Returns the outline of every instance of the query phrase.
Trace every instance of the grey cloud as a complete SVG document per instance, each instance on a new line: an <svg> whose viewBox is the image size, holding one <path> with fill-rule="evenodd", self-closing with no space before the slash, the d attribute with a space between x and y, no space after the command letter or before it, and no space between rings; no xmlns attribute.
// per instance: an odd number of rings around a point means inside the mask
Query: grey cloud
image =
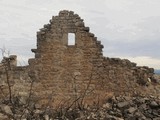
<svg viewBox="0 0 160 120"><path fill-rule="evenodd" d="M115 56L130 56L134 57L139 56L149 56L160 59L160 53L158 52L159 50L160 44L159 40L155 40L147 42L145 40L141 40L137 43L136 41L131 43L130 43L123 41L112 41L106 40L105 43L105 48L104 50L105 54L111 55L113 58L113 54Z"/></svg>
<svg viewBox="0 0 160 120"><path fill-rule="evenodd" d="M139 36L142 38L151 39L149 40L159 39L160 41L160 21L159 23L160 19L160 16L151 16L153 17L149 17L142 20L144 21L136 24L136 25L139 30L140 31L136 30L138 31L137 34Z"/></svg>

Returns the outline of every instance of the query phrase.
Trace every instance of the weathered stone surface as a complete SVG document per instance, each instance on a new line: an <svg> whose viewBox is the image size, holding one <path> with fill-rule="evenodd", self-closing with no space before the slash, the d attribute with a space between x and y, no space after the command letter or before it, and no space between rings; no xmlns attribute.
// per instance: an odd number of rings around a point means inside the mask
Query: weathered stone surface
<svg viewBox="0 0 160 120"><path fill-rule="evenodd" d="M128 110L128 113L132 114L138 109L134 107L130 107Z"/></svg>
<svg viewBox="0 0 160 120"><path fill-rule="evenodd" d="M9 118L5 115L0 113L0 119L3 120L7 120Z"/></svg>
<svg viewBox="0 0 160 120"><path fill-rule="evenodd" d="M150 106L150 107L155 108L159 107L159 106L156 101L151 101Z"/></svg>
<svg viewBox="0 0 160 120"><path fill-rule="evenodd" d="M129 102L124 101L126 102L121 102L117 104L118 108L122 108L127 107L129 106Z"/></svg>
<svg viewBox="0 0 160 120"><path fill-rule="evenodd" d="M5 112L6 114L13 115L12 111L11 110L10 106L2 104L0 106L1 111Z"/></svg>
<svg viewBox="0 0 160 120"><path fill-rule="evenodd" d="M77 23L76 21L75 26L80 27L84 27L84 22L80 21L78 22ZM85 29L84 29L85 31L87 30ZM89 30L88 29L88 31L89 31Z"/></svg>

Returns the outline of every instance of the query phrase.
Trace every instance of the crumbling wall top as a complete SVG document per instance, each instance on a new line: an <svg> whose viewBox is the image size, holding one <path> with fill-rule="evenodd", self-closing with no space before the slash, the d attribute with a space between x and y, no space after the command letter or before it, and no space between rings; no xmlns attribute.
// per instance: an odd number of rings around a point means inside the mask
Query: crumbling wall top
<svg viewBox="0 0 160 120"><path fill-rule="evenodd" d="M1 60L0 66L1 66L6 63L7 63L11 64L9 65L13 67L13 66L17 66L17 56L15 55L11 55L8 57L3 57L2 62Z"/></svg>
<svg viewBox="0 0 160 120"><path fill-rule="evenodd" d="M70 48L72 47L82 49L96 49L96 51L100 53L97 54L101 55L102 53L103 45L101 45L101 42L97 40L97 36L96 38L92 32L91 34L89 27L85 27L85 25L84 20L80 18L80 16L72 11L71 11L64 10L59 12L58 16L53 16L49 24L44 25L44 27L40 29L41 30L37 32L37 49L32 49L32 53L33 51L36 55L34 56L37 58L41 56L39 55L43 52L48 53L46 52L51 52L51 49L59 49L59 47L62 48ZM73 37L74 44L72 45L69 44L69 35L72 34L74 35L74 39Z"/></svg>

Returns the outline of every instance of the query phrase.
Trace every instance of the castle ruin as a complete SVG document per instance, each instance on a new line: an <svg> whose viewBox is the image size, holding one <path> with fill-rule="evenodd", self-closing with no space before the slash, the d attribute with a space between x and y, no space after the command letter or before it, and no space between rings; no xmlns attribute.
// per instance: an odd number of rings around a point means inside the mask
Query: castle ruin
<svg viewBox="0 0 160 120"><path fill-rule="evenodd" d="M143 93L144 89L146 89L141 87L146 84L149 78L153 78L154 70L145 66L143 67L139 67L135 64L126 59L112 58L104 57L102 52L103 46L100 41L98 41L94 34L90 32L89 27L86 27L83 20L80 16L72 11L62 10L64 11L60 11L58 16L53 16L49 24L44 25L44 28L40 29L37 33L37 48L32 50L35 54L35 58L29 59L29 65L20 67L16 66L16 56L11 56L12 59L8 58L5 58L7 62L3 61L0 65L0 96L3 97L8 94L7 83L7 79L10 81L11 89L15 95L27 96L32 87L32 93L33 97L38 98L39 103L43 104L47 104L47 99L50 98L52 102L60 103L62 101L69 101L82 98L88 101L93 101L99 99L105 99L106 96L110 94L129 94ZM69 34L73 34L75 42L72 44L69 43ZM8 78L6 76L6 67L8 74Z"/></svg>

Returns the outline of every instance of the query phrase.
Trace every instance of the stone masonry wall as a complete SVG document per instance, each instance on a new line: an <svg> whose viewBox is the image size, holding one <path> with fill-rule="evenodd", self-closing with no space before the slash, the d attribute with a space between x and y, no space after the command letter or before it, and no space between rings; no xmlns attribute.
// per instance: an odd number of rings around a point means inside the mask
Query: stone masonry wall
<svg viewBox="0 0 160 120"><path fill-rule="evenodd" d="M2 63L0 63L0 99L5 98L9 96L9 87L10 85L12 97L13 96L19 96L28 97L30 89L31 84L31 80L28 75L28 66L20 67L22 66L17 66L17 56L13 55L12 55L8 57L4 57L2 61Z"/></svg>
<svg viewBox="0 0 160 120"><path fill-rule="evenodd" d="M18 81L12 86L17 95L19 90L27 92L32 80L33 84L33 96L38 97L41 104L47 104L48 97L49 99L50 97L52 102L59 103L62 101L71 101L76 99L85 97L86 100L91 101L99 99L105 99L105 95L106 96L111 93L118 94L135 94L146 90L140 86L146 84L148 79L153 77L154 70L150 68L146 67L137 67L135 63L133 63L128 60L122 60L118 58L108 58L103 56L102 51L103 46L100 41L98 41L94 34L89 31L89 27L85 27L83 20L78 15L71 11L63 10L65 11L60 11L58 16L53 16L49 24L45 25L37 34L37 48L32 50L35 54L35 58L29 59L29 66L23 67L12 67L15 68L11 70L11 76L18 76L18 78L13 77L13 81ZM69 32L75 34L75 45L68 45L68 36ZM5 73L4 72L0 72L0 78L1 81L4 81L5 77ZM0 68L0 71L4 71L3 68ZM21 88L16 86L24 86Z"/></svg>

